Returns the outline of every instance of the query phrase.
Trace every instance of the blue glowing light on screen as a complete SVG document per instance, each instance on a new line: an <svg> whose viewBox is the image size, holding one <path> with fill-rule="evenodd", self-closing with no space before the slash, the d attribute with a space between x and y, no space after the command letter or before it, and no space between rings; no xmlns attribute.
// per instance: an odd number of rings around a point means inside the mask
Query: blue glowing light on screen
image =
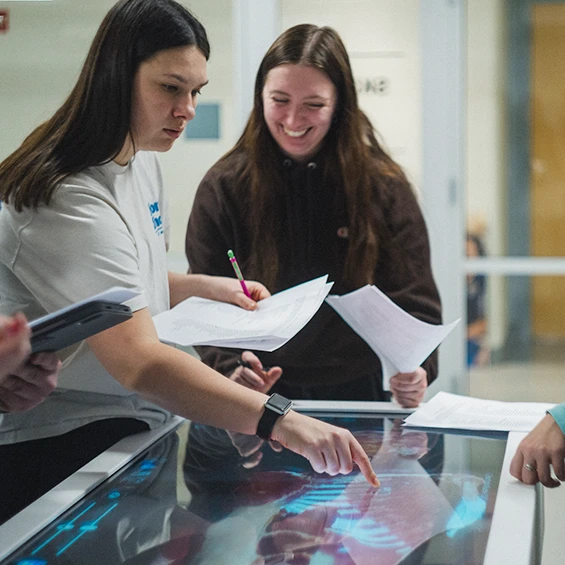
<svg viewBox="0 0 565 565"><path fill-rule="evenodd" d="M473 480L466 481L463 486L463 495L454 512L447 524L447 537L453 537L462 529L482 519L486 512L488 493L490 486L492 475L487 474L480 495Z"/></svg>
<svg viewBox="0 0 565 565"><path fill-rule="evenodd" d="M328 479L321 479L312 490L305 492L300 496L284 505L283 509L289 514L300 514L315 507L321 507L332 508L335 512L335 516L330 523L325 525L326 530L337 534L351 536L367 547L391 550L400 555L408 555L413 549L408 543L392 531L386 524L365 515L362 504L357 506L351 506L350 501L343 497L344 491L354 480L354 476L341 476ZM383 496L391 491L385 487L380 491ZM360 489L365 489L363 483L359 483ZM316 565L321 565L321 562L316 561Z"/></svg>
<svg viewBox="0 0 565 565"><path fill-rule="evenodd" d="M165 457L158 459L144 459L131 472L124 476L120 482L124 485L125 490L113 489L106 495L106 499L113 503L102 503L92 502L86 505L70 520L63 521L56 525L54 533L31 552L30 556L36 556L47 546L54 543L62 544L54 555L59 556L65 552L85 535L97 532L100 526L100 522L117 508L121 499L128 494L129 485L137 485L148 479L159 466L166 461ZM27 558L17 562L16 565L47 565L47 560L36 558Z"/></svg>

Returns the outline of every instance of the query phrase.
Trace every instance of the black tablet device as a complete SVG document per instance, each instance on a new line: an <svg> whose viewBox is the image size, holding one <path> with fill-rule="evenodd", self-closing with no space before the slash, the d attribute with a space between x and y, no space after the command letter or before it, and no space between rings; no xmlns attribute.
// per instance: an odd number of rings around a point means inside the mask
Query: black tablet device
<svg viewBox="0 0 565 565"><path fill-rule="evenodd" d="M57 351L76 343L122 322L132 317L132 312L129 306L123 304L101 300L93 300L68 307L30 322L30 326L32 330L31 343L33 353L44 351Z"/></svg>

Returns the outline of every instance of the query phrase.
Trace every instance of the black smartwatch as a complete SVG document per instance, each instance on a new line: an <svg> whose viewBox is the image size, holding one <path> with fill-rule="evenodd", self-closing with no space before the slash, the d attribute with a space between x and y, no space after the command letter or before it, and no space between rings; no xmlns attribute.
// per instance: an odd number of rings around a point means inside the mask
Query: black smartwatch
<svg viewBox="0 0 565 565"><path fill-rule="evenodd" d="M264 405L264 412L258 423L256 434L257 436L266 441L270 441L273 428L277 420L289 412L293 405L292 401L274 392L266 401Z"/></svg>

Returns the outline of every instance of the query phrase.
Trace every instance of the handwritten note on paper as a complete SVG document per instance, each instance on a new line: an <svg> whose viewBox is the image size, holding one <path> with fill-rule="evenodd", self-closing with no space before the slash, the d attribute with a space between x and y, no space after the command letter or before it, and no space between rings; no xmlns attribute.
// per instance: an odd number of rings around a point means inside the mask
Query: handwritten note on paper
<svg viewBox="0 0 565 565"><path fill-rule="evenodd" d="M429 401L421 406L405 420L405 425L411 426L441 428L474 430L530 432L544 416L547 410L555 405L550 403L529 402L510 402L480 399L444 392L439 392Z"/></svg>
<svg viewBox="0 0 565 565"><path fill-rule="evenodd" d="M374 285L367 285L343 296L329 295L326 300L359 336L363 338L380 359L383 369L383 383L387 389L390 377L399 372L412 372L419 366L452 330L458 323L459 319L447 325L433 325L417 319L398 306Z"/></svg>
<svg viewBox="0 0 565 565"><path fill-rule="evenodd" d="M163 341L184 346L193 345L211 345L223 347L244 348L266 351L272 351L282 346L302 329L320 307L334 283L327 283L327 275L280 292L258 303L258 308L254 311L248 311L234 305L196 297L192 297L182 302L170 310L159 314L153 318L159 337Z"/></svg>

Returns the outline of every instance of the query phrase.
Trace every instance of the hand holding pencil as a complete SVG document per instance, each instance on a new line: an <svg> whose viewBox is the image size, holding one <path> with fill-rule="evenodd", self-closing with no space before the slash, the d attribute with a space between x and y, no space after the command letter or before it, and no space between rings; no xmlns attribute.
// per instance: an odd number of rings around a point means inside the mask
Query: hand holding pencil
<svg viewBox="0 0 565 565"><path fill-rule="evenodd" d="M250 294L240 269L236 258L231 248L227 253L230 261L244 293L248 298L252 298Z"/></svg>
<svg viewBox="0 0 565 565"><path fill-rule="evenodd" d="M262 284L255 281L245 281L242 273L234 253L230 248L227 253L241 288L245 296L251 301L244 305L242 304L238 304L241 306L248 309L253 309L257 306L256 302L270 296L270 292Z"/></svg>
<svg viewBox="0 0 565 565"><path fill-rule="evenodd" d="M199 296L236 305L247 310L253 310L257 308L257 302L271 296L267 288L261 283L254 281L245 281L242 274L234 254L232 250L228 250L228 256L238 279L230 278L231 277L199 275L203 280L200 284L198 291L192 291L192 295Z"/></svg>

